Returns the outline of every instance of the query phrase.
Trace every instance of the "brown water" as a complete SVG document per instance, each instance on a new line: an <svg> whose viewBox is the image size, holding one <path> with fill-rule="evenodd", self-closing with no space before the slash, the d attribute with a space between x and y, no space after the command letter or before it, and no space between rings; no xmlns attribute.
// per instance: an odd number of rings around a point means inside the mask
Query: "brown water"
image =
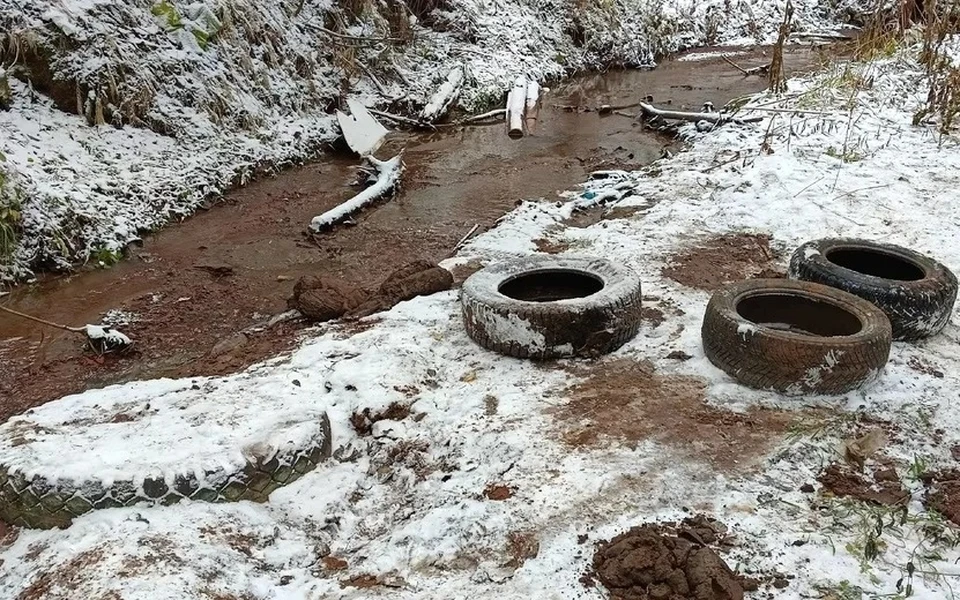
<svg viewBox="0 0 960 600"><path fill-rule="evenodd" d="M371 287L398 266L419 258L442 260L474 225L487 228L522 199L556 199L557 192L574 188L592 171L601 168L634 168L653 162L672 141L642 128L630 118L557 107L630 104L649 94L657 104L697 111L707 100L719 107L731 99L765 88L765 78L747 77L719 58L694 61L667 61L653 71L616 71L579 77L559 85L545 96L535 134L518 140L508 139L503 124L445 129L428 134L396 133L378 153L382 156L403 147L407 170L400 195L359 214L354 226L342 226L312 239L304 233L311 218L351 197L356 159L333 157L265 179L231 193L217 206L147 238L142 247L130 249L128 259L110 269L93 269L19 288L3 301L9 307L71 325L99 322L104 312L119 308L137 315L138 321L120 328L137 341L137 352L124 356L93 357L83 351L78 337L0 313L0 419L67 393L134 378L218 374L237 370L291 346L302 323L284 324L261 336L252 336L234 351L211 356L212 347L243 329L281 311L297 277L308 274L333 276ZM821 60L820 52L808 47L792 49L786 56L787 67L793 71L811 68ZM770 61L761 49L732 59L746 68Z"/></svg>

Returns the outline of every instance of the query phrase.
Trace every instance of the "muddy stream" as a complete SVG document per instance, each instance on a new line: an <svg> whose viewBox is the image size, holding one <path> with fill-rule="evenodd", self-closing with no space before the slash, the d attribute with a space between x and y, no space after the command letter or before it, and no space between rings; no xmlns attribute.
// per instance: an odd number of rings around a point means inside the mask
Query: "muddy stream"
<svg viewBox="0 0 960 600"><path fill-rule="evenodd" d="M603 168L634 169L656 160L672 140L644 129L627 117L565 110L557 106L629 104L648 94L675 109L699 110L706 100L719 106L736 97L766 88L765 78L747 78L717 55L704 60L669 60L653 71L616 71L580 77L558 85L544 98L536 133L519 140L508 139L502 124L424 134L394 133L380 155L405 146L406 171L402 193L355 216L355 224L340 227L311 240L303 234L311 218L353 196L356 159L330 157L231 192L217 205L146 239L119 264L107 269L86 269L69 276L48 277L16 289L2 301L9 307L71 325L101 322L106 311L119 310L133 318L118 327L137 341L136 350L123 356L95 356L83 350L81 338L0 313L0 420L66 394L133 379L226 374L291 348L306 324L296 319L244 338L237 333L284 310L296 278L307 273L333 277L371 287L396 267L419 258L442 260L475 224L486 230L521 199L555 199L558 192L575 188L591 171ZM785 60L789 71L806 70L822 62L821 51L810 47L790 48ZM769 62L768 50L743 52L731 58L746 69Z"/></svg>

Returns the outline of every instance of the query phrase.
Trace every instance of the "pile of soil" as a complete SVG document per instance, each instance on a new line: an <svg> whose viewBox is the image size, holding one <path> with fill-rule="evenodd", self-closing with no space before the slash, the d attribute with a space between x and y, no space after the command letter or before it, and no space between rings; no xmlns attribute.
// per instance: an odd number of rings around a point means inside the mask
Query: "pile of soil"
<svg viewBox="0 0 960 600"><path fill-rule="evenodd" d="M611 600L742 600L744 596L744 582L729 567L710 545L722 541L727 527L703 516L696 516L678 524L647 524L636 527L599 545L593 559L592 571L585 576L584 583L600 582L609 591Z"/></svg>
<svg viewBox="0 0 960 600"><path fill-rule="evenodd" d="M321 322L343 317L357 318L370 315L391 308L402 301L451 289L454 282L453 275L433 262L420 260L402 266L387 277L376 292L372 293L337 279L312 276L300 277L288 305L312 321Z"/></svg>
<svg viewBox="0 0 960 600"><path fill-rule="evenodd" d="M766 234L724 234L709 239L694 247L689 248L673 256L662 270L662 275L685 286L712 291L730 283L750 278L785 278L785 270L778 265L776 253L770 248L771 237Z"/></svg>
<svg viewBox="0 0 960 600"><path fill-rule="evenodd" d="M304 276L296 283L289 306L296 309L308 319L319 322L335 319L356 308L367 299L367 294L357 287L338 280L314 276Z"/></svg>
<svg viewBox="0 0 960 600"><path fill-rule="evenodd" d="M924 474L921 479L928 489L924 501L925 506L940 513L946 518L955 524L960 525L960 469L950 469L933 473Z"/></svg>
<svg viewBox="0 0 960 600"><path fill-rule="evenodd" d="M837 463L833 463L826 468L819 478L820 482L827 491L838 497L847 497L884 506L894 506L906 504L910 498L910 493L902 486L901 481L895 469L891 465L881 464L869 469L870 478L856 471L848 465ZM956 498L960 501L960 495Z"/></svg>

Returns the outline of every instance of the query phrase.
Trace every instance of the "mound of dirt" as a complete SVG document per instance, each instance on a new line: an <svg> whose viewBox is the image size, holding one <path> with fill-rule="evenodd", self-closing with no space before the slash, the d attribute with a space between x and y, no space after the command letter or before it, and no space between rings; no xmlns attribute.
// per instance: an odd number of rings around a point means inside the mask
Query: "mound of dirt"
<svg viewBox="0 0 960 600"><path fill-rule="evenodd" d="M307 276L300 278L294 288L293 296L290 301L290 306L298 310L307 318L316 321L326 321L340 317L357 307L366 300L366 293L354 286L335 280L313 276Z"/></svg>
<svg viewBox="0 0 960 600"><path fill-rule="evenodd" d="M910 498L910 493L904 489L895 469L889 466L882 466L873 470L872 481L860 473L856 472L849 466L838 463L833 463L826 468L819 478L820 482L827 491L838 497L848 497L863 501L886 506L894 506L907 503Z"/></svg>
<svg viewBox="0 0 960 600"><path fill-rule="evenodd" d="M960 525L960 470L951 469L948 470L925 474L922 479L927 488L927 492L924 503L927 507L937 511L953 523Z"/></svg>
<svg viewBox="0 0 960 600"><path fill-rule="evenodd" d="M667 524L649 524L638 526L598 546L593 562L593 570L584 580L602 583L609 591L611 600L743 600L744 587L739 578L709 544L719 542L727 529L721 524L700 516L693 519L686 519L678 526Z"/></svg>
<svg viewBox="0 0 960 600"><path fill-rule="evenodd" d="M390 308L403 301L409 300L415 297L428 295L451 289L454 283L453 274L436 263L424 260L419 260L407 264L394 271L384 280L376 294L350 312L348 316L352 318L364 317Z"/></svg>
<svg viewBox="0 0 960 600"><path fill-rule="evenodd" d="M713 237L695 246L682 251L671 258L668 265L662 269L662 275L686 286L710 291L718 289L724 285L749 278L785 278L785 271L777 264L775 252L770 249L771 236L764 234L726 234Z"/></svg>
<svg viewBox="0 0 960 600"><path fill-rule="evenodd" d="M298 310L307 318L316 321L326 321L345 316L356 318L367 316L390 308L402 301L450 289L453 285L453 275L433 262L418 260L404 265L390 274L383 282L375 294L371 294L358 287L338 280L313 276L301 277L295 286L293 296L289 302L290 307Z"/></svg>

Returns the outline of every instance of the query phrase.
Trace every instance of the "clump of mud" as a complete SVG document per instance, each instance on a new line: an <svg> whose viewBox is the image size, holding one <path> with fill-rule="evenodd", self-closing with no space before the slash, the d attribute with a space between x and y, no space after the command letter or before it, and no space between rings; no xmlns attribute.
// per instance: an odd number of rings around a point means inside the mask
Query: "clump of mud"
<svg viewBox="0 0 960 600"><path fill-rule="evenodd" d="M894 467L882 463L870 471L870 478L856 471L848 465L837 463L833 463L826 468L819 479L825 490L837 497L847 497L862 501L885 506L894 506L906 504L910 498L910 493L902 486L901 481Z"/></svg>
<svg viewBox="0 0 960 600"><path fill-rule="evenodd" d="M960 469L951 469L934 473L926 473L920 478L927 487L927 493L923 503L930 509L935 510L955 524L960 525Z"/></svg>
<svg viewBox="0 0 960 600"><path fill-rule="evenodd" d="M389 405L386 409L379 411L373 411L368 407L353 413L350 418L350 422L358 435L363 436L371 435L375 422L386 420L401 421L407 418L411 413L411 409L409 405L396 402Z"/></svg>
<svg viewBox="0 0 960 600"><path fill-rule="evenodd" d="M325 321L341 317L346 313L356 308L367 299L367 295L363 290L340 281L314 276L305 276L300 279L295 286L292 298L289 303L290 307L296 309L309 319L316 321Z"/></svg>
<svg viewBox="0 0 960 600"><path fill-rule="evenodd" d="M454 284L453 275L433 262L418 260L405 265L390 274L373 294L358 287L339 280L314 276L303 276L295 285L293 295L288 303L290 307L298 310L310 320L321 322L343 317L359 318L390 309L400 302L422 295L428 295L450 289Z"/></svg>
<svg viewBox="0 0 960 600"><path fill-rule="evenodd" d="M679 524L647 524L636 527L599 545L593 559L592 571L583 578L585 583L599 582L609 591L611 600L742 600L744 596L744 584L711 546L723 542L727 528L720 523L703 516L686 519Z"/></svg>
<svg viewBox="0 0 960 600"><path fill-rule="evenodd" d="M712 291L730 283L750 278L785 278L785 271L777 264L777 255L770 247L771 236L764 234L726 234L713 237L696 246L683 250L671 258L668 265L662 269L662 275L685 286Z"/></svg>

